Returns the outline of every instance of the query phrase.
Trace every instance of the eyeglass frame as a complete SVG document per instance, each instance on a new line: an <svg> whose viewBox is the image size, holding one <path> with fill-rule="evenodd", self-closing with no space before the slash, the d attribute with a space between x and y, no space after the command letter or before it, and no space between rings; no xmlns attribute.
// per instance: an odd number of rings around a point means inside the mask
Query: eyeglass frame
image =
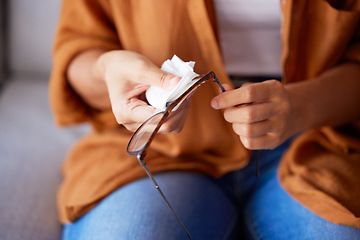
<svg viewBox="0 0 360 240"><path fill-rule="evenodd" d="M143 123L138 128L134 133L129 142L127 149L128 154L132 155L136 155L142 162L147 154L147 149L150 145L153 139L163 124L164 124L175 107L182 103L183 99L184 101L188 95L201 85L212 77L214 82L218 84L222 92L226 92L224 88L213 71L208 72L208 73L198 76L193 79L198 78L200 79L190 87L176 99L172 101L166 103L166 108L164 111L157 113L149 118ZM162 115L160 114L164 114L160 121L149 138L149 139L142 149L135 151L129 151L129 147L131 142L136 135L149 120L153 118L157 115Z"/></svg>
<svg viewBox="0 0 360 240"><path fill-rule="evenodd" d="M182 94L178 98L173 101L166 103L166 110L158 113L152 116L143 123L141 125L134 133L129 142L127 148L127 152L131 155L136 155L139 162L163 198L177 219L183 229L186 233L189 239L191 240L190 234L170 204L165 196L151 173L147 167L145 162L143 161L147 153L147 150L156 134L164 123L165 123L173 109L184 101L188 95L212 77L214 82L218 84L222 92L225 92L225 90L214 72L212 71L194 78L201 78L190 87ZM146 144L140 150L134 151L129 151L129 147L131 142L136 135L149 120L153 118L157 115L162 115L160 114L164 114L156 127L150 136Z"/></svg>

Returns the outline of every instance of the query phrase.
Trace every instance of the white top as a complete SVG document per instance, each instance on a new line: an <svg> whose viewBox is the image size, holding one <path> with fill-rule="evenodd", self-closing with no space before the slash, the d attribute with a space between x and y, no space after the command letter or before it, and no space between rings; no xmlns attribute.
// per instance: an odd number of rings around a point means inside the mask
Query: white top
<svg viewBox="0 0 360 240"><path fill-rule="evenodd" d="M280 0L215 0L215 4L219 28L220 40L222 50L226 69L229 74L244 76L281 75L280 61L281 49L280 27L281 23Z"/></svg>

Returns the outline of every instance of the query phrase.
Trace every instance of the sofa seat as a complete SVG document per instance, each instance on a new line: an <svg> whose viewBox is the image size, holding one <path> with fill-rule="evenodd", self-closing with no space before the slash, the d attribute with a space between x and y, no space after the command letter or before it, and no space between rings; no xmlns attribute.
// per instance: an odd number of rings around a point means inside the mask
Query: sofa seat
<svg viewBox="0 0 360 240"><path fill-rule="evenodd" d="M50 240L61 239L61 226L57 219L56 200L56 193L61 181L61 165L71 145L90 129L87 125L76 126L64 129L57 128L53 121L48 99L48 77L30 77L18 76L6 81L0 92L0 207L0 239L8 240Z"/></svg>

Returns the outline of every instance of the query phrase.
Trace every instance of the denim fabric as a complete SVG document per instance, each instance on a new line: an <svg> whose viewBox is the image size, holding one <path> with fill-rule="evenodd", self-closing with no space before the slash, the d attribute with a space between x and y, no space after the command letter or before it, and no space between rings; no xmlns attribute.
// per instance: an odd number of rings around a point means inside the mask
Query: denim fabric
<svg viewBox="0 0 360 240"><path fill-rule="evenodd" d="M144 178L120 188L104 200L86 215L73 224L65 226L64 235L64 239L98 240L127 239L147 240L152 239L160 240L181 239L188 239L185 233L168 207L149 179ZM237 222L236 208L229 200L217 184L210 178L199 175L182 172L168 172L155 175L157 181L167 198L194 239L228 239Z"/></svg>
<svg viewBox="0 0 360 240"><path fill-rule="evenodd" d="M171 204L189 231L193 240L248 239L317 239L321 240L340 239L360 239L360 230L350 227L333 224L322 219L309 211L295 201L283 191L278 182L276 171L281 156L288 146L290 141L273 150L254 151L252 158L248 166L240 170L230 173L219 179L215 179L202 175L184 172L167 172L154 175L156 180ZM147 240L168 240L187 239L186 235L174 216L149 179L143 178L119 189L105 199L91 211L74 223L65 225L63 236L64 240L118 239ZM260 178L255 178L256 166L256 160L259 156L260 160Z"/></svg>
<svg viewBox="0 0 360 240"><path fill-rule="evenodd" d="M249 239L276 240L356 240L360 239L360 229L334 224L323 219L306 209L287 194L280 186L276 174L276 168L273 168L271 171L267 172L259 182L257 188L253 193L245 205L244 210L244 217L247 231L249 232Z"/></svg>

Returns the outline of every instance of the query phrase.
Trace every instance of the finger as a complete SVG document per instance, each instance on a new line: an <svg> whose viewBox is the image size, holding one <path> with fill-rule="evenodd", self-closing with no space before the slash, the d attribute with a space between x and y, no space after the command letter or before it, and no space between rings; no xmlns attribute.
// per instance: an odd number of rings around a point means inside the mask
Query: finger
<svg viewBox="0 0 360 240"><path fill-rule="evenodd" d="M126 129L132 132L134 132L142 125L139 123L130 123L128 124L122 124Z"/></svg>
<svg viewBox="0 0 360 240"><path fill-rule="evenodd" d="M229 108L224 111L224 116L225 120L231 123L253 123L263 121L269 119L273 116L273 104L270 102L265 102L261 103L256 103L238 106Z"/></svg>
<svg viewBox="0 0 360 240"><path fill-rule="evenodd" d="M242 137L251 138L258 137L269 133L273 131L272 121L268 120L263 121L249 124L241 123L234 123L233 125L233 129L236 134Z"/></svg>
<svg viewBox="0 0 360 240"><path fill-rule="evenodd" d="M119 101L117 105L112 104L113 108L113 112L116 119L118 123L123 125L125 124L129 125L130 124L140 124L144 122L149 118L157 113L161 111L161 110L155 108L147 104L147 103L136 98L133 98L129 99L125 102Z"/></svg>
<svg viewBox="0 0 360 240"><path fill-rule="evenodd" d="M227 84L222 84L223 88L224 86L225 91L229 91L234 89L231 85ZM223 92L221 90L220 88L220 92Z"/></svg>
<svg viewBox="0 0 360 240"><path fill-rule="evenodd" d="M227 84L222 84L222 85L225 90L225 91L229 91L234 89L231 85ZM224 92L222 90L219 86L218 91L219 95L220 94Z"/></svg>
<svg viewBox="0 0 360 240"><path fill-rule="evenodd" d="M253 82L246 82L242 84L241 87L247 86L255 83Z"/></svg>
<svg viewBox="0 0 360 240"><path fill-rule="evenodd" d="M273 136L275 135L270 134L266 134L258 137L246 137L240 136L240 139L245 148L252 150L269 149L273 149L280 145L282 142L277 138Z"/></svg>
<svg viewBox="0 0 360 240"><path fill-rule="evenodd" d="M273 89L279 87L276 85L282 84L275 80L270 80L264 82L258 83L248 84L244 86L237 89L225 92L217 96L212 100L211 104L213 108L218 109L228 108L234 106L242 104L247 104L255 102L264 101L268 100L272 95Z"/></svg>
<svg viewBox="0 0 360 240"><path fill-rule="evenodd" d="M151 63L147 64L144 65L147 66L143 68L146 68L142 70L142 78L141 82L148 85L152 86L156 86L168 91L172 90L179 82L181 79L181 77L172 74L164 71L159 68L155 65Z"/></svg>

